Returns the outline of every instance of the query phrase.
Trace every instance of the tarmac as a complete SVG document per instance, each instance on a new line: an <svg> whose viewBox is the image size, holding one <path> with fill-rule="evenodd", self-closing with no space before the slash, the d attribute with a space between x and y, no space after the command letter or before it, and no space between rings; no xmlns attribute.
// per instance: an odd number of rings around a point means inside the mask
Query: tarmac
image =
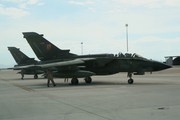
<svg viewBox="0 0 180 120"><path fill-rule="evenodd" d="M48 89L46 84L48 80L40 77L39 75L39 79L33 79L33 75L25 75L24 81L20 79L21 76L16 71L6 70L0 70L0 120L69 120L179 120L180 118L180 67L175 67L164 71L158 72L152 73L154 74L147 73L144 75L137 76L133 75L134 84L127 84L127 73L119 73L114 75L106 76L92 76L92 83L88 84L87 85L83 79L79 79L79 85L71 85L69 80L68 82L64 82L64 79L54 78L55 83L56 82L57 86L53 88L52 83Z"/></svg>

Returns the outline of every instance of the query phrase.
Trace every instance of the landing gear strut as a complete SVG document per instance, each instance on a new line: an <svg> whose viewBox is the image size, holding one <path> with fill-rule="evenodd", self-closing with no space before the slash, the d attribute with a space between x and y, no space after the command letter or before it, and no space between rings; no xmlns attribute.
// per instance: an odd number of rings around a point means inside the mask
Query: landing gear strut
<svg viewBox="0 0 180 120"><path fill-rule="evenodd" d="M85 77L85 79L84 79L86 83L91 83L92 82L92 78L90 77Z"/></svg>
<svg viewBox="0 0 180 120"><path fill-rule="evenodd" d="M134 80L132 78L132 72L128 72L127 77L131 78L128 80L128 84L133 84Z"/></svg>
<svg viewBox="0 0 180 120"><path fill-rule="evenodd" d="M79 82L80 81L76 78L72 78L71 83L73 85L77 85Z"/></svg>

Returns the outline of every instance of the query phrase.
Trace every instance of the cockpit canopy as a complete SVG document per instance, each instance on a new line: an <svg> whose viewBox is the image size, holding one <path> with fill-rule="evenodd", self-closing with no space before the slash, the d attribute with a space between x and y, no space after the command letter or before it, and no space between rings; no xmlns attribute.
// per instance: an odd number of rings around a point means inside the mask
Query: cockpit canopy
<svg viewBox="0 0 180 120"><path fill-rule="evenodd" d="M126 53L124 54L120 52L114 56L116 57L120 57L133 58L141 58L145 59L145 58L141 56L136 53L132 54L130 53Z"/></svg>

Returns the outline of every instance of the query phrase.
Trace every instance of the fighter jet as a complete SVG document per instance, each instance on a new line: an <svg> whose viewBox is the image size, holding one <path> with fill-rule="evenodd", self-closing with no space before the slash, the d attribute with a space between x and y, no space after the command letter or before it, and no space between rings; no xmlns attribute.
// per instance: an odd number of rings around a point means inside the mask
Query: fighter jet
<svg viewBox="0 0 180 120"><path fill-rule="evenodd" d="M30 58L21 51L20 50L19 48L13 47L8 47L8 49L12 55L17 64L18 65L15 65L13 69L16 70L22 70L19 72L18 73L22 75L22 78L20 79L23 79L24 74L29 75L34 75L34 79L37 79L38 78L38 74L43 74L44 72L44 71L31 68L22 69L24 68L17 69L17 68L22 66L35 64L39 61L35 60L33 59L35 58Z"/></svg>
<svg viewBox="0 0 180 120"><path fill-rule="evenodd" d="M66 78L72 78L71 83L74 84L78 84L78 78L84 77L86 83L90 83L93 81L92 80L91 76L96 75L110 75L115 74L121 72L125 72L129 73L126 75L130 78L128 81L129 84L133 84L134 80L132 78L132 74L137 75L144 75L146 71L147 72L150 72L163 70L172 67L170 66L165 64L157 61L147 59L139 56L140 55L134 54L128 54L122 55L124 54L120 54L117 56L112 55L114 54L104 54L82 55L78 55L71 53L70 54L70 50L62 50L57 47L43 37L43 35L33 32L23 32L23 34L29 44L38 58L39 59L41 60L41 64L37 64L33 66L26 66L29 67L34 67L43 69L47 69L51 68L56 69L57 72L53 73L55 77Z"/></svg>

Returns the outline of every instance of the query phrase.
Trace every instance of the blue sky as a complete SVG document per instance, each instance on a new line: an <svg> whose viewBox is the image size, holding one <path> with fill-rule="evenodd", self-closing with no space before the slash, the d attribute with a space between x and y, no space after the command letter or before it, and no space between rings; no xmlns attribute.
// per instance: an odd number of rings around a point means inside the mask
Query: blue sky
<svg viewBox="0 0 180 120"><path fill-rule="evenodd" d="M149 59L153 59L163 61L165 56L172 55L180 55L180 13L179 15L180 7L180 0L174 0L132 0L55 0L51 1L47 0L0 0L0 40L1 44L0 51L0 64L9 65L15 64L16 63L7 49L8 46L13 46L17 47L30 57L33 57L37 59L27 42L23 37L22 32L31 32L33 31L44 35L44 37L62 49L70 49L72 53L81 54L81 42L83 42L83 54L110 53L116 54L120 52L126 53L126 29L125 24L128 24L129 52L133 53L137 53Z"/></svg>

